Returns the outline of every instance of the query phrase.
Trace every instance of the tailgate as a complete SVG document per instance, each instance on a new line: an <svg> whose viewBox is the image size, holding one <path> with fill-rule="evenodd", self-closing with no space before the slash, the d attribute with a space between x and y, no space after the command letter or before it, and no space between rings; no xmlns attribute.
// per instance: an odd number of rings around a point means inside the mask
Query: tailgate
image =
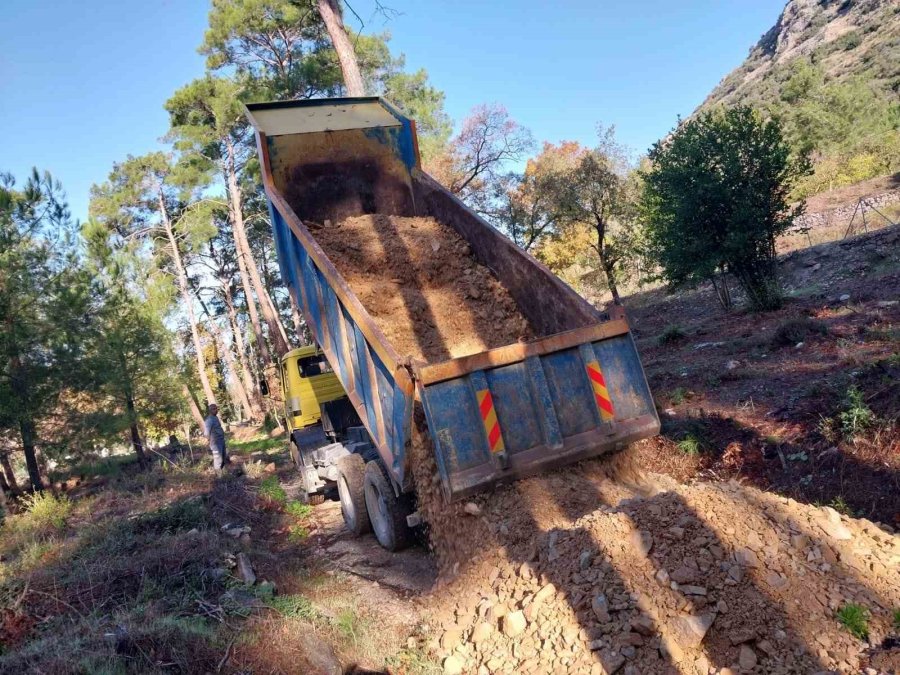
<svg viewBox="0 0 900 675"><path fill-rule="evenodd" d="M421 368L417 378L445 494L451 501L485 488L624 447L628 443L659 433L659 420L631 334L624 318L586 328L574 330L530 343L506 347L481 354Z"/></svg>

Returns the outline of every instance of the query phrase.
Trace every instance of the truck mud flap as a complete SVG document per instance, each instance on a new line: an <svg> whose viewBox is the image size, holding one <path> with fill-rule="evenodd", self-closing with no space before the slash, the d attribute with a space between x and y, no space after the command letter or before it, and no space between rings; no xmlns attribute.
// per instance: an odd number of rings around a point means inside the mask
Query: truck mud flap
<svg viewBox="0 0 900 675"><path fill-rule="evenodd" d="M527 357L522 360L468 372L457 377L419 386L445 496L452 501L486 488L622 448L629 443L659 433L659 420L631 334L626 332L617 336Z"/></svg>

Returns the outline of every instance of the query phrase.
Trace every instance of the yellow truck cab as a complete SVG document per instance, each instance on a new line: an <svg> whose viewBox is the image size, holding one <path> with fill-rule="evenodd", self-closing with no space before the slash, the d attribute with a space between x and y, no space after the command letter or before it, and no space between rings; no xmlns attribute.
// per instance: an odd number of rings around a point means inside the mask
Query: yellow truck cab
<svg viewBox="0 0 900 675"><path fill-rule="evenodd" d="M339 484L339 461L349 458L358 460L364 456L370 459L377 455L369 437L346 393L323 352L315 346L305 346L289 352L282 358L280 372L284 405L284 415L289 428L291 456L300 472L302 489L308 502L314 504L323 502L327 493L337 492L340 496L343 510L350 513L351 522L360 521L358 527L364 527L368 520L354 515L362 510L362 496L358 489L352 496L346 483Z"/></svg>
<svg viewBox="0 0 900 675"><path fill-rule="evenodd" d="M289 352L282 358L281 375L284 396L285 414L290 432L319 423L321 419L321 404L346 398L346 393L321 350L314 346L304 346Z"/></svg>

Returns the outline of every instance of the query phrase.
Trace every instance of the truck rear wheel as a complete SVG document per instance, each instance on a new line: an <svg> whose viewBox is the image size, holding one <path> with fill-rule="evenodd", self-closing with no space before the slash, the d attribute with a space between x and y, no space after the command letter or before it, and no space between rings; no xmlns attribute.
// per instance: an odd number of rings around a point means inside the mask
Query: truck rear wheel
<svg viewBox="0 0 900 675"><path fill-rule="evenodd" d="M350 531L357 536L364 534L372 530L366 504L364 482L366 467L365 462L359 454L351 454L338 459L336 463L338 474L337 484L342 513L345 523Z"/></svg>
<svg viewBox="0 0 900 675"><path fill-rule="evenodd" d="M410 512L404 501L396 496L392 487L379 462L373 459L366 464L364 482L365 502L374 533L381 546L390 551L398 551L408 546L413 538L406 519Z"/></svg>

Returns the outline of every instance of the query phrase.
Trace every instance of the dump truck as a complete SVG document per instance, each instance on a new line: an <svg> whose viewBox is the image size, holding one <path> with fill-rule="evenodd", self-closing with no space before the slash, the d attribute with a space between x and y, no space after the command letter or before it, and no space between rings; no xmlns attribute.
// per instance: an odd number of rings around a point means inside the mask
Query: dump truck
<svg viewBox="0 0 900 675"><path fill-rule="evenodd" d="M408 526L417 520L410 456L415 418L430 438L443 496L449 503L498 485L612 451L658 433L660 423L625 313L618 305L602 313L422 170L415 124L382 97L365 97L247 104L246 113L254 129L281 276L317 343L344 389L352 412L326 424L330 433L325 446L291 434L305 483L311 492L334 480L347 526L357 534L373 529L380 544L394 550L410 541ZM510 295L538 337L454 358L428 362L397 351L315 238L319 225L365 214L430 217L453 230L466 242L474 260L487 269ZM396 321L415 321L410 313L397 315Z"/></svg>

